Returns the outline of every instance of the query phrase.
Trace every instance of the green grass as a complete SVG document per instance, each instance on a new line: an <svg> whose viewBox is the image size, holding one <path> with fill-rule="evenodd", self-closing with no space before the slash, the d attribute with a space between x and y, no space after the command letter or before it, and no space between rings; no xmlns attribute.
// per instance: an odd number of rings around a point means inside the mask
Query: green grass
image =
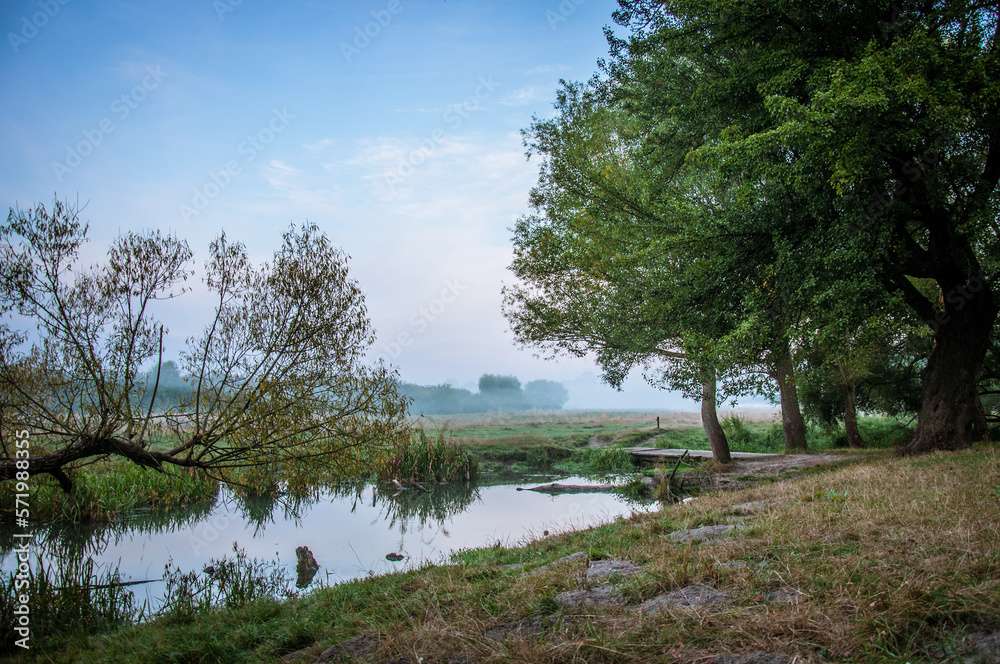
<svg viewBox="0 0 1000 664"><path fill-rule="evenodd" d="M701 496L698 500L582 531L541 538L519 547L491 546L455 553L450 564L344 583L284 602L263 598L238 607L201 613L182 621L165 620L52 645L36 642L36 650L14 657L23 662L272 662L299 651L289 662L312 662L331 644L367 633L379 641L370 661L452 661L552 663L588 662L707 661L720 653L767 652L802 661L839 661L865 664L937 661L936 653L953 653L955 662L970 654L961 643L966 633L1000 630L997 613L1000 543L995 530L1000 518L1000 446L980 444L974 451L901 458L889 452L867 451L849 466L813 473L799 480ZM653 616L622 608L560 610L551 626L538 636L495 642L483 636L490 628L554 613L558 593L587 587L582 561L531 574L525 572L580 550L592 559L626 559L644 567L642 573L619 584L629 605L693 584L708 584L730 595L723 604ZM678 528L724 523L733 515L732 505L758 500L772 506L745 519L740 536L693 544L675 544L664 537ZM794 590L803 593L788 604L768 599L769 593Z"/></svg>
<svg viewBox="0 0 1000 664"><path fill-rule="evenodd" d="M146 605L138 605L130 588L123 585L117 569L95 566L93 560L76 555L55 566L49 565L39 556L33 560L26 576L19 580L12 571L0 583L4 591L0 597L0 623L3 627L3 633L0 637L0 653L16 651L15 640L23 637L14 633L13 626L17 624L15 612L21 605L15 598L28 597L28 619L32 642L43 634L57 642L68 638L83 638L88 635L109 632L138 624L148 612Z"/></svg>
<svg viewBox="0 0 1000 664"><path fill-rule="evenodd" d="M554 411L549 412L507 413L426 417L420 419L429 431L445 427L455 439L486 444L488 440L503 443L525 437L544 439L553 443L573 447L585 445L594 437L610 439L624 432L642 428L655 426L657 414L639 411L631 412ZM675 418L688 422L691 417L686 413L660 415L662 419Z"/></svg>
<svg viewBox="0 0 1000 664"><path fill-rule="evenodd" d="M411 438L397 448L385 463L379 465L376 470L377 477L383 482L394 480L400 481L431 482L473 481L478 475L478 459L467 450L463 444L457 441L446 439L445 431L440 430L435 438L430 437L423 429L417 429Z"/></svg>
<svg viewBox="0 0 1000 664"><path fill-rule="evenodd" d="M31 477L31 519L44 521L55 520L70 521L109 520L141 508L160 510L214 500L219 488L217 482L201 474L183 469L172 469L163 473L140 467L130 461L117 457L110 457L83 467L72 474L74 485L71 494L65 493L56 481L46 474ZM12 481L0 482L0 514L13 516L15 495Z"/></svg>

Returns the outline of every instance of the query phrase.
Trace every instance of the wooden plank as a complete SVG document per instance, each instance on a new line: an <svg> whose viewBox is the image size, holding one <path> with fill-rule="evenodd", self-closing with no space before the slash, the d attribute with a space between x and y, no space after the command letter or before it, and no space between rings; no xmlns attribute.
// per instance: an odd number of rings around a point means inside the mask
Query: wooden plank
<svg viewBox="0 0 1000 664"><path fill-rule="evenodd" d="M599 492L604 493L611 492L616 488L612 485L574 485L554 483L527 488L521 487L516 488L516 491L532 491L552 494L575 493L592 493Z"/></svg>
<svg viewBox="0 0 1000 664"><path fill-rule="evenodd" d="M628 449L635 459L646 461L660 461L675 460L679 458L686 452L689 457L697 459L712 459L712 452L708 450L687 450L681 449L633 447ZM734 452L730 456L735 460L759 460L783 456L778 454Z"/></svg>

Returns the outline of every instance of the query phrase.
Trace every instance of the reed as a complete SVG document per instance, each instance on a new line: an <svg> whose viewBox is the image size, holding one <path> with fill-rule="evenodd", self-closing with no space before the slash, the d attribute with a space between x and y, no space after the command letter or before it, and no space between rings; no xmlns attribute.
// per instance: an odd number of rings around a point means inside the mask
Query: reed
<svg viewBox="0 0 1000 664"><path fill-rule="evenodd" d="M19 650L15 645L15 598L23 594L30 598L30 627L32 635L44 635L47 642L108 632L140 623L149 612L146 603L138 605L130 588L133 583L122 581L118 568L98 566L89 558L73 557L56 566L47 565L39 555L23 580L19 580L12 571L2 583L3 591L0 601L0 624L3 628L0 652L9 653Z"/></svg>
<svg viewBox="0 0 1000 664"><path fill-rule="evenodd" d="M219 609L235 609L262 599L286 599L296 596L295 591L291 590L290 579L283 567L276 561L267 561L249 557L235 542L233 548L235 556L231 558L212 559L203 571L182 571L171 563L166 566L163 579L167 585L158 617L168 623L185 622Z"/></svg>
<svg viewBox="0 0 1000 664"><path fill-rule="evenodd" d="M219 487L216 481L196 472L185 470L174 470L168 473L144 469L127 460L111 458L80 468L73 473L74 487L72 493L66 494L56 482L46 475L32 477L31 486L32 500L31 519L43 521L79 521L110 520L139 508L158 510L210 500L217 495ZM0 483L0 514L13 516L15 492L10 481Z"/></svg>
<svg viewBox="0 0 1000 664"><path fill-rule="evenodd" d="M424 429L415 429L412 437L397 447L387 460L377 467L377 478L382 481L436 482L469 481L474 480L478 473L478 461L461 443L446 439L446 430L439 431L436 437L429 437Z"/></svg>

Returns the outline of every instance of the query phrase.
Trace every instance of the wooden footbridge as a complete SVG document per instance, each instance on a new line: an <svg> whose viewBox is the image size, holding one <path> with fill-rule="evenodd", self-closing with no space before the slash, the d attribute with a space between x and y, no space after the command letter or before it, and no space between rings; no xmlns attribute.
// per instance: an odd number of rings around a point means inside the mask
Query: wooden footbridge
<svg viewBox="0 0 1000 664"><path fill-rule="evenodd" d="M712 459L712 452L708 450L689 450L664 448L632 447L627 449L633 455L633 460L653 463L674 461L687 454L689 458L708 460ZM783 455L763 453L731 452L732 460L761 460L778 457Z"/></svg>

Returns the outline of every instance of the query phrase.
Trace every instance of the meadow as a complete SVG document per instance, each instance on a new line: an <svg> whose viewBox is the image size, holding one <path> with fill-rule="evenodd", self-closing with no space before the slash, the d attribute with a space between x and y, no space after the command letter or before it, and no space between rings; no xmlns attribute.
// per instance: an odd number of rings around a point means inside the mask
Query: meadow
<svg viewBox="0 0 1000 664"><path fill-rule="evenodd" d="M917 501L895 475L939 465L957 485L937 489L935 497L967 492L979 465L985 478L974 481L1000 496L1000 480L989 479L998 464L996 446L984 446L975 455L939 455L901 462L895 452L913 433L909 422L870 416L859 423L870 446L867 450L841 450L842 430L811 425L808 433L812 451L839 451L850 468L837 470L815 468L800 474L796 485L828 487L801 491L765 481L755 490L734 494L706 493L688 507L665 504L658 515L526 543L524 547L499 546L454 555L454 565L298 593L276 571L242 555L217 561L215 567L232 571L214 578L174 570L165 608L156 615L130 601L114 570L97 570L82 559L62 571L36 569L29 589L34 596L47 598L34 623L54 645L43 650L47 661L102 661L90 647L121 648L126 661L187 661L197 651L222 661L267 661L272 654L314 649L319 641L347 637L339 618L328 628L314 625L316 607L333 605L357 629L369 619L385 648L412 638L391 627L399 609L374 617L353 598L381 592L401 602L410 616L405 625L419 633L440 627L436 620L455 621L470 633L444 642L485 653L470 623L557 612L551 602L527 602L526 586L550 598L566 581L549 579L545 588L503 572L510 565L531 566L582 549L593 559L623 558L654 566L656 579L626 586L626 595L638 601L656 589L667 590L702 581L734 582L732 575L692 550L662 550L662 534L673 528L728 522L728 505L751 500L775 504L792 502L818 525L832 507L857 494L858 467L868 467L864 500L842 524L865 518L865 508ZM362 480L381 482L502 482L536 472L622 477L662 476L650 468L637 468L624 448L637 445L707 450L707 441L695 413L659 414L644 412L597 412L569 411L418 418L415 439ZM74 494L63 495L55 483L38 482L37 502L51 505L49 519L71 522L119 520L140 508L169 516L172 507L210 503L219 492L219 483L193 473L157 474L112 458L85 467L76 476ZM767 560L790 572L803 551L819 551L824 562L809 561L809 569L822 576L834 574L832 565L869 565L871 556L891 558L902 551L867 552L855 535L843 535L850 544L826 551L819 530L767 552L775 532L798 527L775 516L759 533L761 542L730 558L736 561ZM781 452L781 426L770 411L724 413L723 424L734 451ZM610 636L585 636L571 617L560 613L558 634L576 643L604 643ZM774 575L740 580L741 593L773 592ZM205 631L223 627L240 632L239 645L219 643ZM433 616L398 595L413 592L439 606ZM632 498L650 500L654 492L637 479L623 490ZM887 638L887 651L907 653L915 642ZM884 497L871 475L882 475L899 497ZM711 463L682 467L682 473L713 473ZM456 602L470 602L475 619L454 613ZM232 621L256 621L260 630L250 635ZM873 578L865 580L874 597L886 592ZM447 580L447 602L431 589ZM128 656L127 634L138 636L136 651ZM931 522L913 525L903 519L901 528L932 528ZM11 605L3 606L3 621L12 620ZM993 562L982 563L991 571L1000 559L992 548ZM183 625L195 635L181 639L178 627ZM798 570L792 575L799 587L807 584ZM613 638L615 652L630 652ZM536 653L524 661L564 661L543 659ZM932 513L919 509L920 519L931 519ZM934 516L933 523L960 515ZM835 575L827 582L836 585L844 581ZM598 630L611 629L620 616ZM983 623L978 608L970 614ZM169 654L154 644L167 643Z"/></svg>
<svg viewBox="0 0 1000 664"><path fill-rule="evenodd" d="M845 451L846 465L817 470L794 481L767 483L733 492L720 492L586 530L539 537L514 547L499 544L456 553L449 563L336 585L301 595L253 597L233 605L209 607L189 599L151 623L122 627L109 633L57 638L11 661L78 662L313 662L334 643L363 661L595 663L664 661L707 662L754 653L759 661L840 662L960 662L977 655L987 662L1000 627L995 608L1000 592L1000 446L984 442L969 451L903 457L890 450ZM613 589L617 601L605 605L567 607L564 597L607 585ZM587 578L587 565L626 560L638 571L599 581ZM704 604L676 604L654 611L657 598L686 593L693 587L716 598ZM678 532L725 524L740 526L724 537L677 539Z"/></svg>

